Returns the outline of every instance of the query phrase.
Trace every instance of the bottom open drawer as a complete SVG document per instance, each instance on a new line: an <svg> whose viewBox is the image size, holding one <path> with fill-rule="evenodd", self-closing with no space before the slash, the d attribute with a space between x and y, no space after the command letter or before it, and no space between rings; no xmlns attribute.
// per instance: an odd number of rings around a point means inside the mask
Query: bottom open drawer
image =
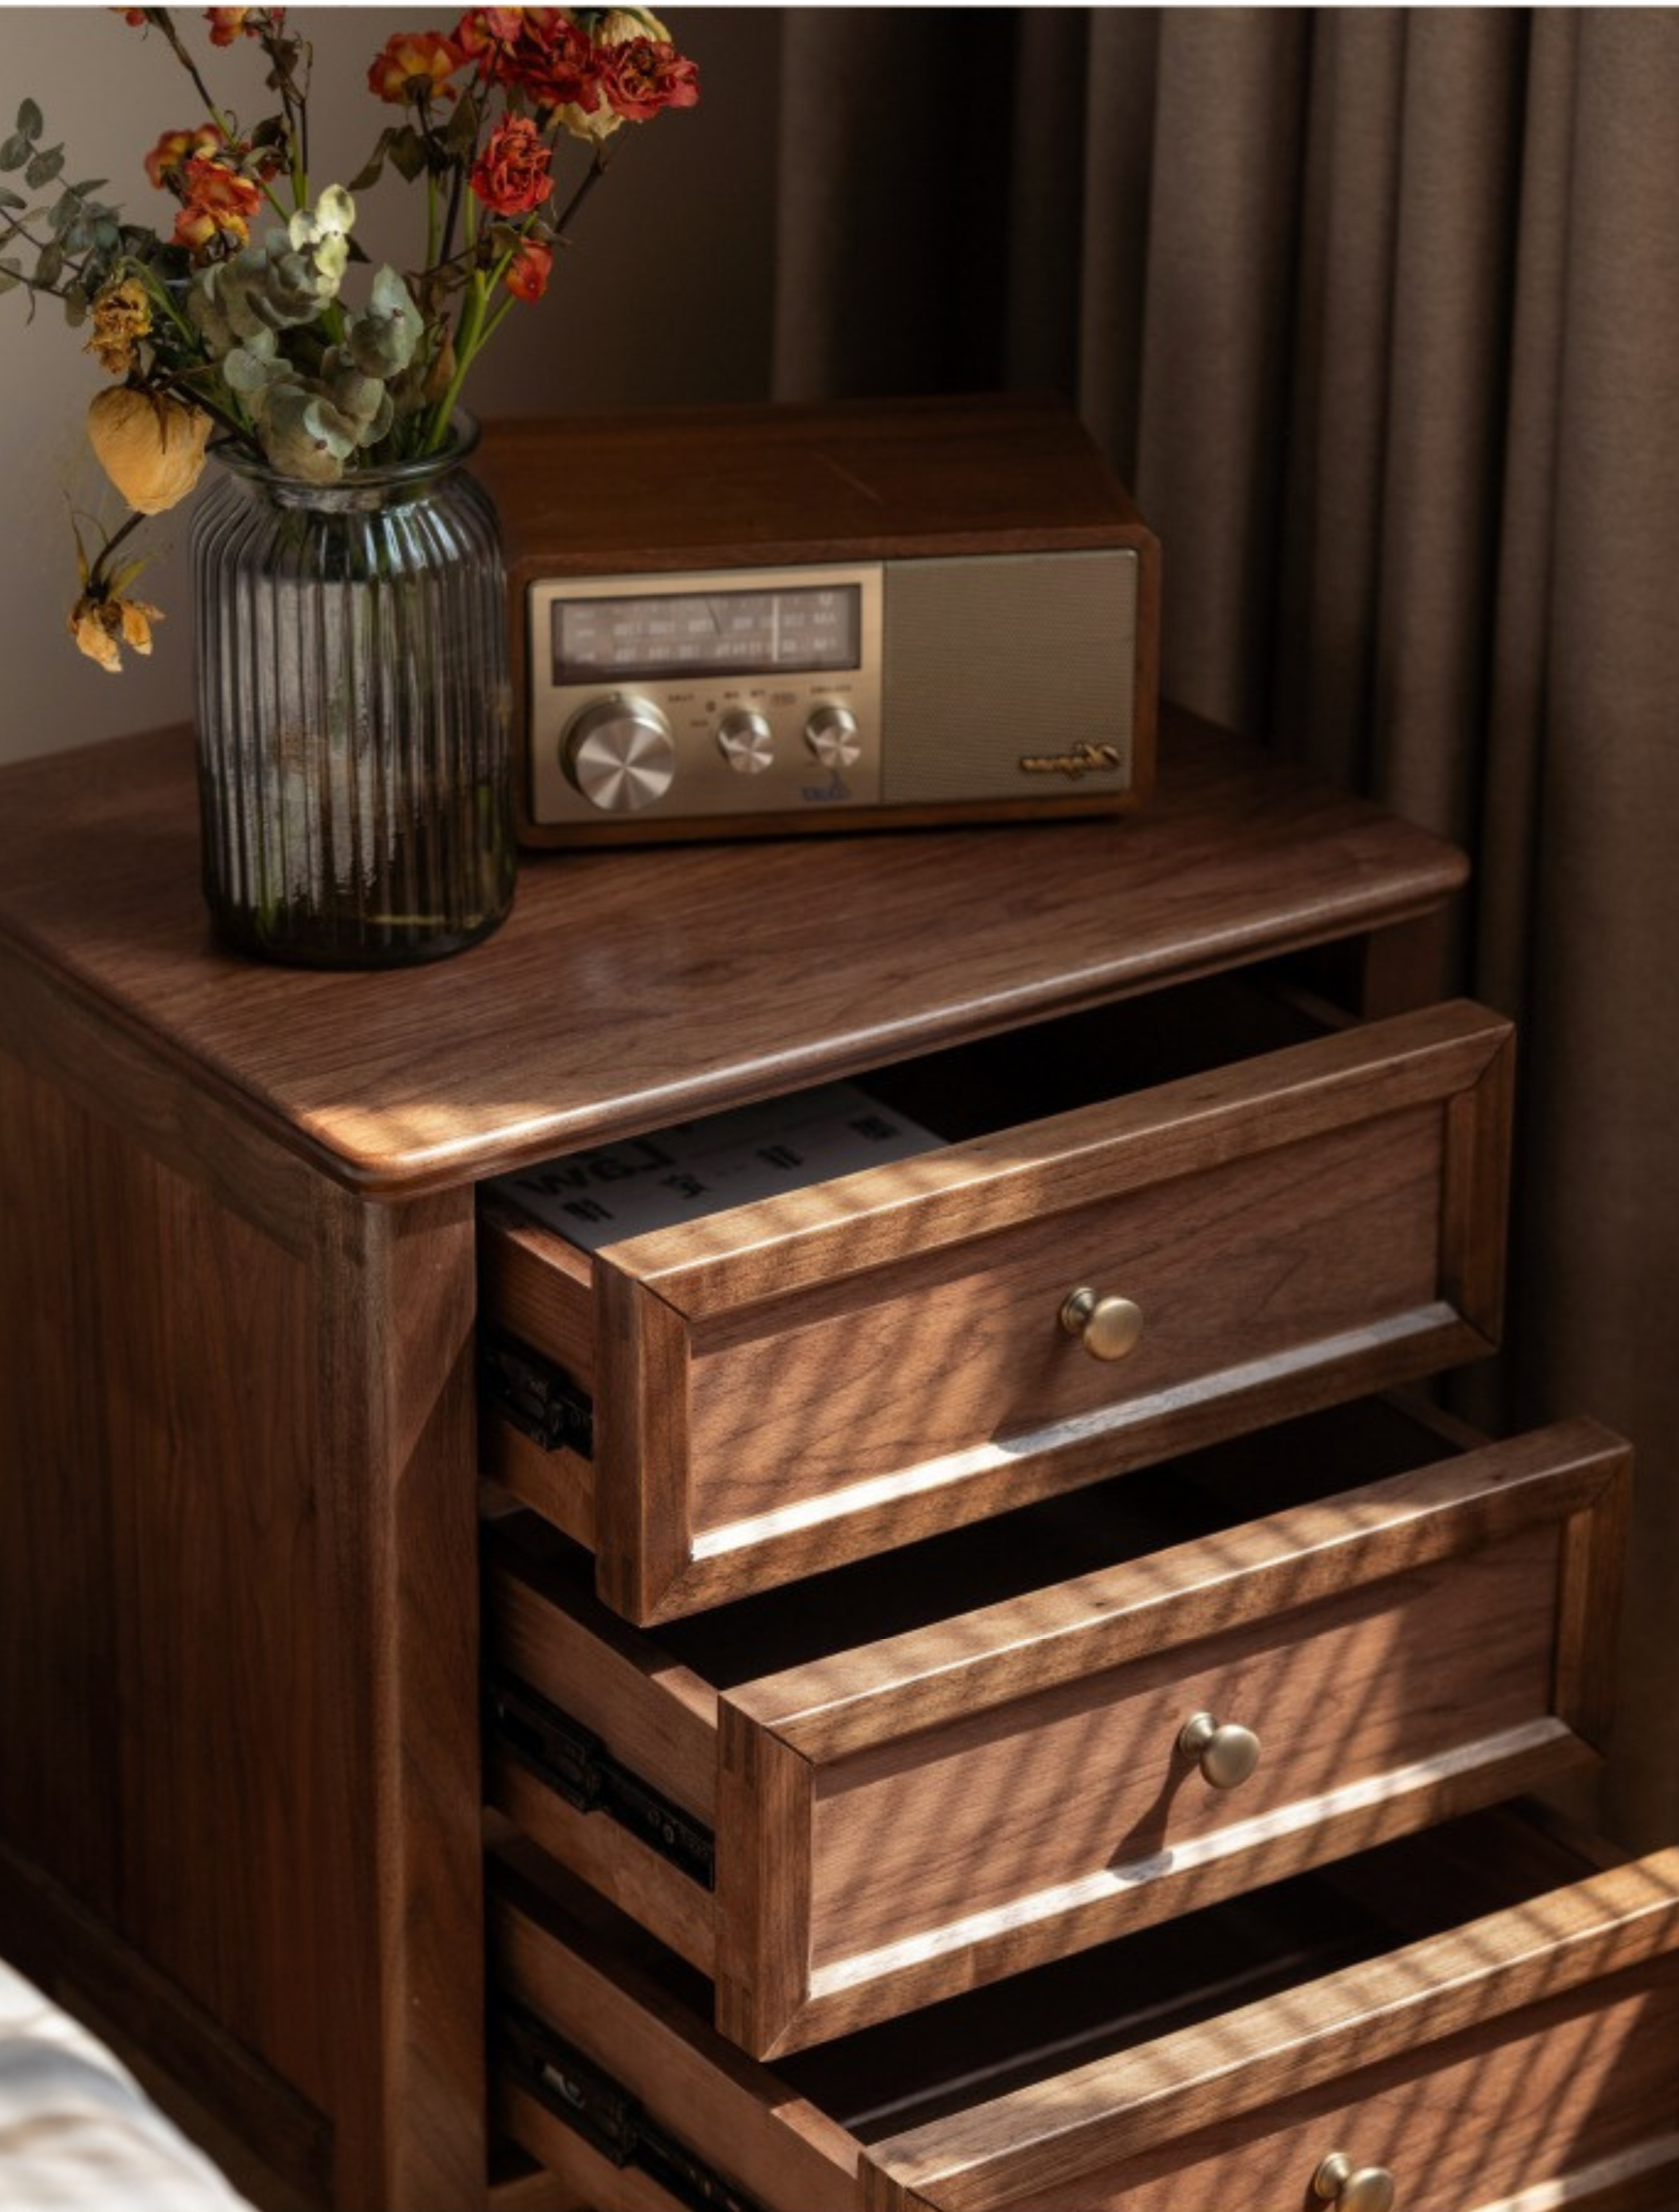
<svg viewBox="0 0 1679 2212"><path fill-rule="evenodd" d="M1477 1814L766 2067L716 2035L705 1982L595 1894L520 1842L498 1857L492 1878L499 2115L509 2133L600 2212L713 2203L784 2212L1031 2208L1031 2212L1310 2212L1338 2201L1347 2212L1627 2212L1679 2203L1679 1849L1608 1869L1528 1812Z"/></svg>

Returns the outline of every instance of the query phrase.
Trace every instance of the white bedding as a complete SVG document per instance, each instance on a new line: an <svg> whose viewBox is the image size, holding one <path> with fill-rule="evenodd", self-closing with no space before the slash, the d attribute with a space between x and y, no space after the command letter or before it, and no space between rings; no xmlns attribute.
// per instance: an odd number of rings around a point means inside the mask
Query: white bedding
<svg viewBox="0 0 1679 2212"><path fill-rule="evenodd" d="M249 2212L249 2206L148 2099L106 2049L21 1976L0 1962L0 2206L6 2212Z"/></svg>

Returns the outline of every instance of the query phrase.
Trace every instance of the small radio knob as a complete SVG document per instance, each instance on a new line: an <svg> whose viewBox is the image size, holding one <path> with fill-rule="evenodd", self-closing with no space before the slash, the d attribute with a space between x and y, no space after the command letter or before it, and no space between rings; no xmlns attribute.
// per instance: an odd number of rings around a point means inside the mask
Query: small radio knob
<svg viewBox="0 0 1679 2212"><path fill-rule="evenodd" d="M773 732L766 717L752 709L737 709L726 714L718 726L716 736L718 747L731 768L739 774L755 775L768 769L773 763Z"/></svg>
<svg viewBox="0 0 1679 2212"><path fill-rule="evenodd" d="M854 766L861 756L861 744L856 717L849 708L830 704L817 707L806 721L805 736L810 750L824 767L837 769Z"/></svg>
<svg viewBox="0 0 1679 2212"><path fill-rule="evenodd" d="M654 704L632 697L609 697L593 702L575 717L564 738L561 759L567 776L593 805L611 813L637 812L663 798L675 780L677 749L666 718Z"/></svg>

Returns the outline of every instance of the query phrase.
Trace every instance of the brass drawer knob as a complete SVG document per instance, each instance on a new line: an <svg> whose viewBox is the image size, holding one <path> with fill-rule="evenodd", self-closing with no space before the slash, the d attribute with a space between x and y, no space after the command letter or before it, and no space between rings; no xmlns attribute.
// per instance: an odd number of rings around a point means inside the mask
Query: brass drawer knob
<svg viewBox="0 0 1679 2212"><path fill-rule="evenodd" d="M1320 2200L1335 2204L1341 2212L1391 2212L1396 2202L1394 2177L1390 2170L1378 2166L1354 2169L1350 2158L1337 2151L1323 2160L1313 2178L1313 2194Z"/></svg>
<svg viewBox="0 0 1679 2212"><path fill-rule="evenodd" d="M1246 1727L1232 1723L1219 1723L1212 1714L1205 1711L1195 1714L1181 1729L1177 1744L1182 1753L1197 1761L1204 1779L1215 1789L1230 1789L1247 1781L1258 1765L1262 1747L1258 1736ZM1365 2198L1354 2200L1361 2212L1367 2212ZM1320 2177L1333 2161L1325 2160Z"/></svg>
<svg viewBox="0 0 1679 2212"><path fill-rule="evenodd" d="M1102 1295L1091 1287L1080 1287L1068 1295L1059 1311L1062 1327L1078 1340L1091 1356L1104 1361L1116 1361L1126 1357L1135 1346L1143 1331L1142 1310L1131 1300L1117 1295Z"/></svg>

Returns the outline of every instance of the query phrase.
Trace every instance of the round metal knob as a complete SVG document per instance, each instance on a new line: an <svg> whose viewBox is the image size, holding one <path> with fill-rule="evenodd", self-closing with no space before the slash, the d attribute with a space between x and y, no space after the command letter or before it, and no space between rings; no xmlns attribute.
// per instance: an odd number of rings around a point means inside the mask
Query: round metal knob
<svg viewBox="0 0 1679 2212"><path fill-rule="evenodd" d="M562 763L570 781L595 807L615 814L637 811L663 798L675 779L677 756L675 743L663 713L651 702L630 697L611 697L597 701L581 712L569 728L562 750Z"/></svg>
<svg viewBox="0 0 1679 2212"><path fill-rule="evenodd" d="M731 768L739 774L754 775L768 769L773 763L773 732L770 722L762 714L751 709L736 709L725 715L717 728L716 739L720 750Z"/></svg>
<svg viewBox="0 0 1679 2212"><path fill-rule="evenodd" d="M1317 2199L1337 2205L1341 2212L1391 2212L1396 2202L1396 2184L1391 2171L1379 2166L1354 2170L1351 2160L1339 2151L1324 2159L1313 2178L1313 2191Z"/></svg>
<svg viewBox="0 0 1679 2212"><path fill-rule="evenodd" d="M1213 1788L1231 1789L1246 1781L1256 1769L1261 1755L1261 1741L1253 1731L1238 1723L1219 1723L1212 1714L1203 1711L1194 1716L1181 1729L1177 1744L1183 1754L1197 1761L1203 1778Z"/></svg>
<svg viewBox="0 0 1679 2212"><path fill-rule="evenodd" d="M1086 1352L1103 1362L1123 1359L1137 1345L1143 1329L1142 1310L1129 1299L1118 1296L1104 1296L1090 1287L1080 1287L1068 1295L1060 1310L1060 1320L1064 1330L1079 1340Z"/></svg>
<svg viewBox="0 0 1679 2212"><path fill-rule="evenodd" d="M831 704L817 707L806 720L805 734L809 749L824 766L836 769L853 767L861 756L861 745L856 717L849 708Z"/></svg>

